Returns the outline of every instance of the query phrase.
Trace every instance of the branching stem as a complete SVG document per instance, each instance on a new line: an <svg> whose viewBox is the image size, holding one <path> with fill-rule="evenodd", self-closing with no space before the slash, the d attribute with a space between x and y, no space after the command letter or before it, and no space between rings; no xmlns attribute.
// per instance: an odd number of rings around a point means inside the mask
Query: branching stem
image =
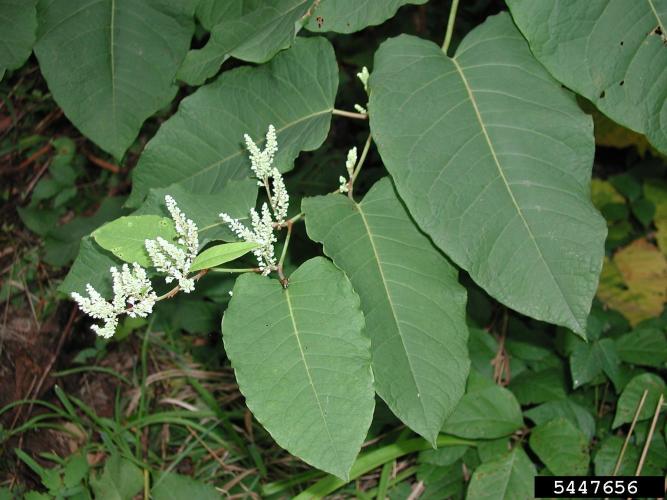
<svg viewBox="0 0 667 500"><path fill-rule="evenodd" d="M442 50L446 56L450 45L453 32L454 25L459 2L459 0L453 0L450 9L449 16L447 24L445 38L442 46Z"/></svg>
<svg viewBox="0 0 667 500"><path fill-rule="evenodd" d="M157 301L173 298L181 289L180 285L178 285L166 293L158 297L156 300ZM210 271L210 269L205 269L198 272L192 279L196 281L200 279Z"/></svg>
<svg viewBox="0 0 667 500"><path fill-rule="evenodd" d="M353 112L337 109L333 109L332 114L349 118L364 120L368 120L368 115L364 113Z"/></svg>
<svg viewBox="0 0 667 500"><path fill-rule="evenodd" d="M369 133L360 157L355 167L352 175L348 183L348 196L351 200L353 197L353 191L354 183L365 161L371 145L372 141L372 137L370 133Z"/></svg>

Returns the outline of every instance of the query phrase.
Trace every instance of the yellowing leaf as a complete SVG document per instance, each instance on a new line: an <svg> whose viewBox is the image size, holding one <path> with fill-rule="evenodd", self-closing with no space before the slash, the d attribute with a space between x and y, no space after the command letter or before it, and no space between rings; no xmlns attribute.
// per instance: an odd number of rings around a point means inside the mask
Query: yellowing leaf
<svg viewBox="0 0 667 500"><path fill-rule="evenodd" d="M605 259L597 294L599 299L609 307L620 312L634 325L645 319L657 316L662 312L667 294L667 261L662 253L653 245L643 238L634 242L617 252L612 260Z"/></svg>
<svg viewBox="0 0 667 500"><path fill-rule="evenodd" d="M645 156L647 150L652 149L649 143L644 135L628 129L611 120L596 110L592 114L594 125L595 140L597 145L601 146L612 147L620 149L634 146L641 157Z"/></svg>
<svg viewBox="0 0 667 500"><path fill-rule="evenodd" d="M663 254L667 255L667 182L654 180L655 181L648 181L644 186L644 193L646 198L653 203L655 207L654 224L656 228L656 241Z"/></svg>
<svg viewBox="0 0 667 500"><path fill-rule="evenodd" d="M616 190L610 182L599 179L591 179L591 198L596 208L600 209L606 205L614 203L619 204L624 204L626 199Z"/></svg>

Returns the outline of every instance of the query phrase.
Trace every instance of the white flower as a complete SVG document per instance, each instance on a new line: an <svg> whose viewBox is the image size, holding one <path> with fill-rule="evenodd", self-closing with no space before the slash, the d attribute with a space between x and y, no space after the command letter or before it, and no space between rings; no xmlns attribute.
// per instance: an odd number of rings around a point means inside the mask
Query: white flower
<svg viewBox="0 0 667 500"><path fill-rule="evenodd" d="M368 67L364 66L361 71L361 72L357 73L357 76L362 83L363 85L365 90L368 91L368 80L370 75L369 74Z"/></svg>
<svg viewBox="0 0 667 500"><path fill-rule="evenodd" d="M244 137L247 148L250 153L251 167L257 178L263 181L270 176L273 161L275 154L278 150L277 140L275 127L270 124L265 138L266 140L264 150L260 150L248 134L245 134Z"/></svg>
<svg viewBox="0 0 667 500"><path fill-rule="evenodd" d="M352 177L357 160L357 148L353 146L348 152L346 163L346 169L350 178Z"/></svg>
<svg viewBox="0 0 667 500"><path fill-rule="evenodd" d="M92 328L98 335L108 338L112 336L118 323L117 317L118 313L113 304L107 301L89 283L85 286L89 297L85 297L75 292L71 293L72 298L78 303L80 309L86 314L95 319L99 319L103 321L103 326L93 325Z"/></svg>
<svg viewBox="0 0 667 500"><path fill-rule="evenodd" d="M113 279L114 307L118 313L125 312L131 317L145 317L152 312L157 296L153 290L150 280L148 279L146 271L135 262L131 271L127 264L124 264L120 273L114 266L110 269ZM124 311L129 303L130 308Z"/></svg>
<svg viewBox="0 0 667 500"><path fill-rule="evenodd" d="M159 271L168 275L165 280L168 284L175 280L185 293L189 293L194 290L195 279L188 278L189 271L199 249L198 230L194 222L186 217L178 207L172 196L166 195L165 202L174 222L175 229L178 236L177 244L169 242L163 238L159 237L154 240L145 239L145 247L154 267Z"/></svg>
<svg viewBox="0 0 667 500"><path fill-rule="evenodd" d="M341 193L345 193L349 192L349 186L348 181L344 176L340 176L339 179L340 186L339 187L339 192Z"/></svg>
<svg viewBox="0 0 667 500"><path fill-rule="evenodd" d="M169 195L165 195L165 201L166 205L173 219L176 231L179 236L178 243L186 246L190 255L196 256L199 248L198 231L197 227L192 220L186 218L182 211L178 207L175 200Z"/></svg>
<svg viewBox="0 0 667 500"><path fill-rule="evenodd" d="M257 259L260 271L263 275L267 275L276 267L276 263L274 243L277 241L274 232L274 222L269 209L268 205L264 203L261 210L261 216L253 207L250 211L252 229L247 228L244 224L225 213L221 213L220 216L223 220L238 237L247 242L257 243L259 247L252 251Z"/></svg>
<svg viewBox="0 0 667 500"><path fill-rule="evenodd" d="M289 204L289 196L287 192L283 178L279 171L275 168L273 168L270 175L273 180L273 192L271 198L272 209L278 223L283 224L287 215Z"/></svg>
<svg viewBox="0 0 667 500"><path fill-rule="evenodd" d="M90 284L85 285L89 297L84 297L75 292L71 295L84 313L92 317L103 321L103 325L93 325L92 329L99 335L106 338L112 337L118 324L118 316L126 312L131 317L145 317L152 312L157 297L148 278L144 269L135 262L131 270L127 264L123 264L120 273L116 267L111 267L110 271L112 275L114 296L111 303L104 299Z"/></svg>

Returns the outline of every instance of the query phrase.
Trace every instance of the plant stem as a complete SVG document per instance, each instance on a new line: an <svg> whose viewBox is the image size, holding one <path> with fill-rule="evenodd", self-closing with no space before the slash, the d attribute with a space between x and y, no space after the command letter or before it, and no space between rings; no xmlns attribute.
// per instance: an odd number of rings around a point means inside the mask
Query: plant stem
<svg viewBox="0 0 667 500"><path fill-rule="evenodd" d="M172 298L179 292L181 288L180 286L177 286L172 289L166 293L158 297L155 301L159 301ZM202 270L193 277L193 280L197 281L203 277L203 276L209 272L209 269Z"/></svg>
<svg viewBox="0 0 667 500"><path fill-rule="evenodd" d="M397 442L360 455L355 462L350 471L349 480L353 480L385 463L396 459L407 454L432 448L432 445L423 439L419 438ZM349 482L336 477L329 475L300 493L295 499L299 500L323 498ZM445 435L438 435L436 446L475 445L474 442Z"/></svg>
<svg viewBox="0 0 667 500"><path fill-rule="evenodd" d="M442 46L442 50L446 56L450 44L454 26L455 22L456 14L458 7L459 0L452 0L446 30L445 38Z"/></svg>
<svg viewBox="0 0 667 500"><path fill-rule="evenodd" d="M342 116L350 118L364 120L368 119L368 115L364 113L353 112L342 110L337 109L333 109L332 114L335 115Z"/></svg>
<svg viewBox="0 0 667 500"><path fill-rule="evenodd" d="M259 268L213 268L209 269L210 272L225 273L236 273L255 272L259 272Z"/></svg>
<svg viewBox="0 0 667 500"><path fill-rule="evenodd" d="M291 236L292 228L293 224L291 221L287 221L287 233L278 266L282 268L289 244Z"/></svg>
<svg viewBox="0 0 667 500"><path fill-rule="evenodd" d="M352 199L353 195L353 186L356 179L365 161L371 145L372 141L372 137L370 133L369 133L360 157L355 167L352 175L350 178L348 185L348 197Z"/></svg>
<svg viewBox="0 0 667 500"><path fill-rule="evenodd" d="M278 229L280 229L289 225L287 224L292 224L302 219L305 215L302 211L290 219L280 224L281 223L274 223L274 227Z"/></svg>

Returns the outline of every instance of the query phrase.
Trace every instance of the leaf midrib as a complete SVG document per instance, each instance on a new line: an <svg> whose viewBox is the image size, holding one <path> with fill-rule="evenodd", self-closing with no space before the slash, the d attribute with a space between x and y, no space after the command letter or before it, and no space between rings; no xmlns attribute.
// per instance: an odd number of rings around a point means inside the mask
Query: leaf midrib
<svg viewBox="0 0 667 500"><path fill-rule="evenodd" d="M661 19L658 14L658 13L653 4L652 0L647 0L650 7L653 13L656 18L659 25L663 34L666 34L665 27Z"/></svg>
<svg viewBox="0 0 667 500"><path fill-rule="evenodd" d="M245 153L245 150L237 150L236 152L209 165L189 175L175 182L179 184L199 176L230 161L240 155ZM291 122L284 124L282 127L276 128L276 133L278 133L288 129L302 122L327 113L331 113L333 111L333 107L328 108L311 113ZM262 145L263 141L258 141L258 145Z"/></svg>
<svg viewBox="0 0 667 500"><path fill-rule="evenodd" d="M537 243L535 236L523 213L520 206L517 201L502 168L496 152L485 125L480 112L472 89L470 86L464 73L456 58L449 58L455 66L464 85L481 129L484 136L501 179L522 222L544 266L552 280L561 297L563 302L567 307L572 320L581 328L585 330L585 326L578 321L571 306L566 297L551 268L546 261L540 247Z"/></svg>
<svg viewBox="0 0 667 500"><path fill-rule="evenodd" d="M391 294L387 283L373 236L364 213L360 204L354 202L355 207L359 213L369 239L379 273L392 314L393 319L407 360L411 377L418 392L418 398L424 421L425 427L429 424L422 398L420 397L421 391L410 357L396 312L394 306Z"/></svg>
<svg viewBox="0 0 667 500"><path fill-rule="evenodd" d="M115 60L115 22L116 0L111 0L110 38L110 65L111 87L111 95L112 123L117 136L116 117L116 83Z"/></svg>
<svg viewBox="0 0 667 500"><path fill-rule="evenodd" d="M338 463L342 463L334 440L333 439L325 413L322 405L310 371L301 342L297 325L293 309L291 302L289 288L284 289L286 302L288 309L294 335L296 339L300 354L308 379L310 385L319 409L322 420L330 442Z"/></svg>

